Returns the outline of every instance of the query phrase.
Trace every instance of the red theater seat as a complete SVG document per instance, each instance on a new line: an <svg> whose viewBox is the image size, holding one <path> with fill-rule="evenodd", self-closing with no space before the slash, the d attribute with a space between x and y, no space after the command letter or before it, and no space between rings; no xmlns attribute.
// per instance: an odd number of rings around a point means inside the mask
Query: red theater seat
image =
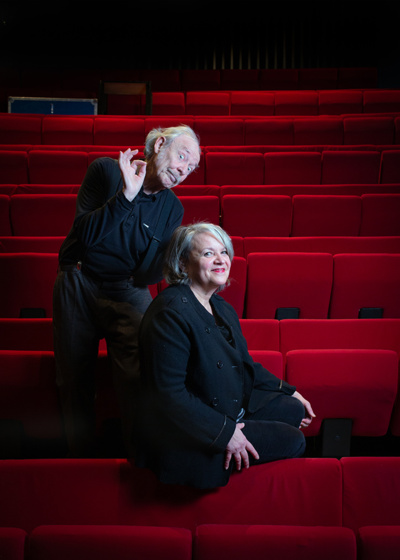
<svg viewBox="0 0 400 560"><path fill-rule="evenodd" d="M337 75L338 71L337 68L302 68L298 70L299 89L322 90L336 87L337 81Z"/></svg>
<svg viewBox="0 0 400 560"><path fill-rule="evenodd" d="M315 91L302 92L298 91L287 92L277 91L275 94L275 114L279 116L284 115L318 115L318 93Z"/></svg>
<svg viewBox="0 0 400 560"><path fill-rule="evenodd" d="M87 170L88 161L86 152L62 151L56 150L52 151L48 150L33 150L28 153L29 182L37 184L81 184Z"/></svg>
<svg viewBox="0 0 400 560"><path fill-rule="evenodd" d="M71 228L75 215L76 195L72 194L60 195L33 194L21 195L12 195L10 206L10 211L12 227L15 236L66 236Z"/></svg>
<svg viewBox="0 0 400 560"><path fill-rule="evenodd" d="M274 94L271 92L243 91L231 91L231 115L258 116L270 116L274 115Z"/></svg>
<svg viewBox="0 0 400 560"><path fill-rule="evenodd" d="M53 333L52 318L43 318L45 319L36 318L32 319L28 318L0 318L0 350L30 350L53 351Z"/></svg>
<svg viewBox="0 0 400 560"><path fill-rule="evenodd" d="M379 184L380 154L378 151L360 151L356 150L342 151L332 151L322 151L322 176L321 180L322 184Z"/></svg>
<svg viewBox="0 0 400 560"><path fill-rule="evenodd" d="M260 70L259 79L260 89L269 90L290 90L298 88L298 69L264 69Z"/></svg>
<svg viewBox="0 0 400 560"><path fill-rule="evenodd" d="M12 235L11 225L10 218L10 197L6 195L0 195L0 235L4 236L8 236Z"/></svg>
<svg viewBox="0 0 400 560"><path fill-rule="evenodd" d="M229 115L230 111L230 94L227 92L206 92L186 91L186 114L191 115L205 115L209 116L224 115Z"/></svg>
<svg viewBox="0 0 400 560"><path fill-rule="evenodd" d="M152 95L152 115L185 115L185 98L183 92L153 92Z"/></svg>
<svg viewBox="0 0 400 560"><path fill-rule="evenodd" d="M0 237L0 252L10 253L11 252L17 253L17 252L58 253L65 236L47 237L21 236L13 236L9 235Z"/></svg>
<svg viewBox="0 0 400 560"><path fill-rule="evenodd" d="M162 527L147 527L108 525L104 526L84 525L48 525L38 527L32 531L29 537L29 557L33 560L68 560L72 558L79 560L94 558L98 560L106 560L113 557L122 560L130 560L134 558L151 560L161 557L166 560L192 560L192 534L186 529Z"/></svg>
<svg viewBox="0 0 400 560"><path fill-rule="evenodd" d="M327 318L332 284L333 256L326 253L252 253L247 256L248 266L246 318L264 318L271 319L295 316L297 318Z"/></svg>
<svg viewBox="0 0 400 560"><path fill-rule="evenodd" d="M103 117L99 117L94 120L94 138L93 142L95 145L108 146L130 146L143 145L145 139L144 122L144 118Z"/></svg>
<svg viewBox="0 0 400 560"><path fill-rule="evenodd" d="M220 69L220 85L222 90L251 90L251 93L257 93L253 91L258 89L259 69ZM231 91L232 94L237 92Z"/></svg>
<svg viewBox="0 0 400 560"><path fill-rule="evenodd" d="M360 560L380 560L383 558L386 560L398 560L400 545L400 525L392 525L390 526L375 526L361 527L359 531L359 543L358 547Z"/></svg>
<svg viewBox="0 0 400 560"><path fill-rule="evenodd" d="M293 213L292 236L302 237L317 236L359 236L361 220L361 198L357 196L325 195L295 195L293 198Z"/></svg>
<svg viewBox="0 0 400 560"><path fill-rule="evenodd" d="M283 358L281 353L277 351L265 350L250 350L249 352L254 362L260 363L263 367L272 373L280 379L284 378L283 362Z"/></svg>
<svg viewBox="0 0 400 560"><path fill-rule="evenodd" d="M205 70L191 69L183 69L181 72L181 83L183 91L212 90L216 90L220 89L220 70L214 69Z"/></svg>
<svg viewBox="0 0 400 560"><path fill-rule="evenodd" d="M235 256L231 264L230 283L220 294L225 300L233 306L240 319L243 315L246 290L247 274L247 261L242 257Z"/></svg>
<svg viewBox="0 0 400 560"><path fill-rule="evenodd" d="M18 115L4 114L0 116L0 144L29 144L33 145L42 143L41 134L42 115L35 116L31 115Z"/></svg>
<svg viewBox="0 0 400 560"><path fill-rule="evenodd" d="M75 117L70 116L66 117L51 115L44 115L42 122L42 143L48 145L75 145L79 144L84 145L89 145L93 144L93 118Z"/></svg>
<svg viewBox="0 0 400 560"><path fill-rule="evenodd" d="M149 116L144 119L144 137L142 141L142 145L144 142L144 140L148 133L154 128L165 128L173 126L187 125L194 129L194 117L185 115L179 116L160 115L158 116Z"/></svg>
<svg viewBox="0 0 400 560"><path fill-rule="evenodd" d="M374 90L364 91L364 113L385 113L400 112L400 90L394 90L376 89Z"/></svg>
<svg viewBox="0 0 400 560"><path fill-rule="evenodd" d="M381 116L377 117L346 117L343 119L344 139L344 145L390 145L394 143L394 122L392 117L385 117Z"/></svg>
<svg viewBox="0 0 400 560"><path fill-rule="evenodd" d="M360 231L360 235L371 236L400 236L400 194L366 194L361 196L362 210L362 218Z"/></svg>
<svg viewBox="0 0 400 560"><path fill-rule="evenodd" d="M218 196L208 196L200 195L198 196L183 196L179 198L184 208L183 225L193 224L192 223L204 221L219 225L220 203Z"/></svg>
<svg viewBox="0 0 400 560"><path fill-rule="evenodd" d="M400 318L400 254L358 254L338 254L333 256L334 263L332 293L329 317L333 319L367 317Z"/></svg>
<svg viewBox="0 0 400 560"><path fill-rule="evenodd" d="M264 184L264 161L262 153L249 153L241 152L233 153L211 152L205 154L206 172L206 183L219 185L228 184Z"/></svg>
<svg viewBox="0 0 400 560"><path fill-rule="evenodd" d="M55 365L53 352L45 351L0 350L1 373L0 378L0 416L2 420L9 420L21 424L25 436L39 440L52 440L61 438L63 430L60 406L58 398L58 392L55 381Z"/></svg>
<svg viewBox="0 0 400 560"><path fill-rule="evenodd" d="M0 170L1 168L0 180L1 184L19 184L28 182L28 159L27 152L15 150L0 150Z"/></svg>
<svg viewBox="0 0 400 560"><path fill-rule="evenodd" d="M353 532L347 528L339 527L305 527L301 526L293 527L285 525L219 525L203 525L198 527L195 534L194 547L196 560L219 560L225 556L233 560L240 560L247 558L258 560L265 558L288 560L319 560L323 558L327 560L356 560L356 540Z"/></svg>
<svg viewBox="0 0 400 560"><path fill-rule="evenodd" d="M294 119L293 123L294 129L294 145L343 145L343 122L341 118L329 117L325 118L321 117L317 119Z"/></svg>
<svg viewBox="0 0 400 560"><path fill-rule="evenodd" d="M341 463L343 475L343 525L351 529L358 535L361 528L371 526L379 527L390 526L400 526L400 509L398 505L400 501L400 457L347 457L341 459ZM383 554L380 558L387 558Z"/></svg>
<svg viewBox="0 0 400 560"><path fill-rule="evenodd" d="M244 143L244 120L232 118L227 119L209 118L196 118L194 126L195 132L199 135L200 139L201 145L205 146L222 145L233 145L242 146Z"/></svg>
<svg viewBox="0 0 400 560"><path fill-rule="evenodd" d="M264 154L265 170L265 178L264 183L270 185L286 185L290 184L297 185L301 184L316 185L321 183L321 154L316 152L272 152Z"/></svg>
<svg viewBox="0 0 400 560"><path fill-rule="evenodd" d="M378 86L378 82L377 67L345 67L343 68L338 68L338 88L354 88L358 89L375 88Z"/></svg>
<svg viewBox="0 0 400 560"><path fill-rule="evenodd" d="M24 530L16 528L0 528L0 547L2 560L25 560L25 547L28 534Z"/></svg>
<svg viewBox="0 0 400 560"><path fill-rule="evenodd" d="M294 145L294 132L293 119L270 119L266 118L260 119L245 119L245 144L249 146L275 145L279 146L282 145Z"/></svg>
<svg viewBox="0 0 400 560"><path fill-rule="evenodd" d="M280 350L279 343L279 322L274 319L240 319L241 330L246 339L247 345L249 350L269 350L278 351Z"/></svg>
<svg viewBox="0 0 400 560"><path fill-rule="evenodd" d="M333 115L354 114L363 112L363 95L362 91L350 90L323 90L319 92L319 115Z"/></svg>
<svg viewBox="0 0 400 560"><path fill-rule="evenodd" d="M246 237L251 236L289 236L291 231L292 213L292 201L290 196L270 195L226 195L222 197L221 210L222 208L222 227L231 235Z"/></svg>
<svg viewBox="0 0 400 560"><path fill-rule="evenodd" d="M57 272L58 262L58 254L34 253L0 253L0 317L6 318L31 317L52 317L52 297L53 287Z"/></svg>
<svg viewBox="0 0 400 560"><path fill-rule="evenodd" d="M380 184L400 183L400 150L383 150L381 156Z"/></svg>
<svg viewBox="0 0 400 560"><path fill-rule="evenodd" d="M379 437L387 433L397 391L398 375L398 357L396 352L390 350L326 349L290 350L286 355L286 380L291 384L296 386L298 391L312 403L316 417L305 432L307 436L314 436L320 433L323 421L327 419L352 419L352 435Z"/></svg>

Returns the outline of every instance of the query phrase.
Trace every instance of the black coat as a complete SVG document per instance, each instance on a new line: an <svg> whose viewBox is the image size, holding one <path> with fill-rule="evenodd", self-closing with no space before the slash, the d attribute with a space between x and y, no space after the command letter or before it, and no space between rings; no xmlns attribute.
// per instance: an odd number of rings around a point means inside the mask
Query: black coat
<svg viewBox="0 0 400 560"><path fill-rule="evenodd" d="M179 285L166 288L151 304L142 321L140 335L142 390L142 408L139 420L140 441L136 461L137 465L150 467L163 482L187 484L204 488L226 485L231 472L224 469L225 449L235 430L236 419L243 406L250 413L262 408L267 391L282 391L291 395L295 389L253 361L249 354L236 312L220 295L213 295L211 301L214 311L230 330L232 338L231 343L223 336L214 318L198 301L188 286Z"/></svg>

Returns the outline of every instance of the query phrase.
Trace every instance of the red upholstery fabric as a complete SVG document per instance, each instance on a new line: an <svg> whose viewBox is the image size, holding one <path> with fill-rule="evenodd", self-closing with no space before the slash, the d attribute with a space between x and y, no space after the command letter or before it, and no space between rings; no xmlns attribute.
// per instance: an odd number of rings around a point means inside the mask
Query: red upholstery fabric
<svg viewBox="0 0 400 560"><path fill-rule="evenodd" d="M77 194L79 189L80 185L72 185L50 184L19 184L16 188L14 194ZM88 153L88 158L90 155Z"/></svg>
<svg viewBox="0 0 400 560"><path fill-rule="evenodd" d="M182 224L187 225L196 222L204 221L219 225L220 203L218 196L204 196L200 195L198 196L183 196L179 198L184 208L184 214Z"/></svg>
<svg viewBox="0 0 400 560"><path fill-rule="evenodd" d="M359 555L360 560L380 560L384 558L386 560L398 560L400 548L400 525L392 526L375 526L361 527L359 531L359 544L358 548L360 552Z"/></svg>
<svg viewBox="0 0 400 560"><path fill-rule="evenodd" d="M356 560L356 540L353 532L346 528L340 527L301 527L254 525L203 525L198 527L195 534L194 551L197 560L219 560L227 556L230 560L242 560L249 557L253 560L261 560L266 558L288 560L319 560L323 558L327 560Z"/></svg>
<svg viewBox="0 0 400 560"><path fill-rule="evenodd" d="M250 89L252 94L258 87L259 70L255 69L220 69L220 87L224 90L245 90ZM231 91L232 94L237 92Z"/></svg>
<svg viewBox="0 0 400 560"><path fill-rule="evenodd" d="M400 150L383 150L381 156L380 183L385 184L396 183L400 183ZM400 118L399 121L400 124Z"/></svg>
<svg viewBox="0 0 400 560"><path fill-rule="evenodd" d="M67 144L71 145L78 144L93 144L93 118L66 116L45 115L42 120L42 143L48 145Z"/></svg>
<svg viewBox="0 0 400 560"><path fill-rule="evenodd" d="M10 208L11 222L14 235L19 236L66 236L71 228L75 215L76 195L72 194L61 195L31 194L24 195L13 195L10 202Z"/></svg>
<svg viewBox="0 0 400 560"><path fill-rule="evenodd" d="M343 119L344 139L344 144L349 145L360 144L385 145L394 143L394 123L392 117L386 117L381 116L377 117L366 117L358 118L346 117Z"/></svg>
<svg viewBox="0 0 400 560"><path fill-rule="evenodd" d="M343 474L343 525L357 532L363 527L370 526L387 526L400 525L400 509L398 505L400 501L400 479L399 475L400 465L400 457L349 457L341 459ZM380 558L386 558L383 554Z"/></svg>
<svg viewBox="0 0 400 560"><path fill-rule="evenodd" d="M186 114L191 115L205 115L209 116L222 115L229 115L230 109L230 94L227 92L206 92L186 91Z"/></svg>
<svg viewBox="0 0 400 560"><path fill-rule="evenodd" d="M321 154L312 152L291 152L283 153L276 152L274 153L267 153L264 155L265 167L265 178L264 183L269 185L302 184L316 185L321 183Z"/></svg>
<svg viewBox="0 0 400 560"><path fill-rule="evenodd" d="M271 92L243 91L231 91L231 115L241 115L248 116L252 115L257 116L270 116L274 115L274 94Z"/></svg>
<svg viewBox="0 0 400 560"><path fill-rule="evenodd" d="M243 237L239 236L230 236L231 238L232 244L234 251L235 256L244 257ZM0 249L1 247L1 236L0 238Z"/></svg>
<svg viewBox="0 0 400 560"><path fill-rule="evenodd" d="M318 115L318 93L314 91L301 92L297 91L293 92L282 92L277 91L275 94L275 115Z"/></svg>
<svg viewBox="0 0 400 560"><path fill-rule="evenodd" d="M294 144L294 134L293 119L272 119L264 118L260 119L254 118L245 121L245 144L250 146L255 145L279 145L289 146Z"/></svg>
<svg viewBox="0 0 400 560"><path fill-rule="evenodd" d="M222 225L229 235L236 235L244 237L251 236L289 236L291 231L292 213L292 202L291 198L287 196L251 195L226 195L222 197L221 207Z"/></svg>
<svg viewBox="0 0 400 560"><path fill-rule="evenodd" d="M41 144L41 128L42 116L40 115L35 116L31 115L14 115L7 114L3 115L0 115L0 144Z"/></svg>
<svg viewBox="0 0 400 560"><path fill-rule="evenodd" d="M321 236L311 237L287 237L283 238L275 237L248 237L243 240L244 252L244 257L253 252L328 252L332 254L343 253L369 253L373 252L394 253L400 253L400 236L392 237L357 237L351 236L343 237L329 236L331 237Z"/></svg>
<svg viewBox="0 0 400 560"><path fill-rule="evenodd" d="M362 91L348 90L323 90L319 92L319 115L336 115L362 113L363 111L363 96Z"/></svg>
<svg viewBox="0 0 400 560"><path fill-rule="evenodd" d="M321 67L319 68L300 68L298 71L298 80L300 89L324 89L336 87L338 68L325 68Z"/></svg>
<svg viewBox="0 0 400 560"><path fill-rule="evenodd" d="M216 185L192 184L187 184L186 181L184 183L174 187L173 191L175 195L179 197L184 196L200 196L198 195L207 196L220 196L220 187Z"/></svg>
<svg viewBox="0 0 400 560"><path fill-rule="evenodd" d="M295 119L293 123L294 129L294 143L297 145L321 145L326 144L339 145L343 145L343 122L341 118L330 117L326 118L322 117L318 119Z"/></svg>
<svg viewBox="0 0 400 560"><path fill-rule="evenodd" d="M28 182L28 160L26 151L8 150L0 150L0 183L4 184L8 183L15 184L24 183Z"/></svg>
<svg viewBox="0 0 400 560"><path fill-rule="evenodd" d="M194 117L185 115L183 116L178 116L160 115L158 116L149 116L144 119L144 137L142 141L142 145L144 142L144 140L148 133L154 128L164 128L174 126L178 126L183 124L190 126L193 130L195 121Z"/></svg>
<svg viewBox="0 0 400 560"><path fill-rule="evenodd" d="M205 154L206 170L206 183L219 185L228 184L264 184L264 161L262 153L225 153L211 152Z"/></svg>
<svg viewBox="0 0 400 560"><path fill-rule="evenodd" d="M52 317L52 297L53 287L57 272L58 262L58 254L32 253L0 253L0 317L18 318L22 309L34 309L39 308L43 309L46 317Z"/></svg>
<svg viewBox="0 0 400 560"><path fill-rule="evenodd" d="M343 68L338 68L338 88L376 88L378 85L377 67L345 67Z"/></svg>
<svg viewBox="0 0 400 560"><path fill-rule="evenodd" d="M246 318L263 318L274 319L277 308L289 308L294 307L300 309L299 318L327 318L332 284L333 256L326 253L253 253L248 255L248 268Z"/></svg>
<svg viewBox="0 0 400 560"><path fill-rule="evenodd" d="M58 393L55 381L55 365L53 352L44 351L0 350L0 357L1 370L0 413L2 419L12 420L21 422L27 436L41 439L54 438L60 438L63 432L60 406L58 399Z"/></svg>
<svg viewBox="0 0 400 560"><path fill-rule="evenodd" d="M395 130L395 144L400 144L400 117L396 117L394 120Z"/></svg>
<svg viewBox="0 0 400 560"><path fill-rule="evenodd" d="M400 254L354 254L342 254L334 255L334 266L332 292L329 318L357 318L361 308L383 308L383 318L400 318L400 293L398 288L400 284Z"/></svg>
<svg viewBox="0 0 400 560"><path fill-rule="evenodd" d="M298 81L298 69L264 69L260 70L259 79L260 89L278 90L286 90L297 89Z"/></svg>
<svg viewBox="0 0 400 560"><path fill-rule="evenodd" d="M293 198L293 211L292 236L302 237L315 236L359 236L361 220L361 198L357 196L323 195L295 195Z"/></svg>
<svg viewBox="0 0 400 560"><path fill-rule="evenodd" d="M318 435L323 420L329 418L349 418L353 420L352 434L356 436L384 436L387 432L397 390L398 368L398 355L390 350L376 350L313 349L289 351L286 356L286 380L291 384L296 386L298 391L312 403L316 417L305 433L309 436Z"/></svg>
<svg viewBox="0 0 400 560"><path fill-rule="evenodd" d="M240 319L241 328L244 336L245 336L249 350L271 350L278 351L280 350L279 343L279 321L272 319Z"/></svg>
<svg viewBox="0 0 400 560"><path fill-rule="evenodd" d="M7 527L17 526L28 531L40 525L48 524L103 525L131 525L161 527L181 527L194 531L197 526L206 523L277 524L311 526L340 526L342 513L341 506L341 472L339 460L331 459L306 459L302 458L275 462L252 467L239 473L234 473L228 485L210 493L187 487L161 484L149 470L135 468L129 461L113 459L69 460L9 460L0 462L0 526Z"/></svg>
<svg viewBox="0 0 400 560"><path fill-rule="evenodd" d="M185 114L185 101L184 92L156 92L152 93L152 115L181 115Z"/></svg>
<svg viewBox="0 0 400 560"><path fill-rule="evenodd" d="M400 236L400 194L366 194L361 196L362 208L362 219L360 231L360 235L371 236Z"/></svg>
<svg viewBox="0 0 400 560"><path fill-rule="evenodd" d="M120 146L143 145L145 137L144 126L144 118L124 118L102 117L94 119L94 128L93 132L94 138L93 143L96 145L110 145Z"/></svg>
<svg viewBox="0 0 400 560"><path fill-rule="evenodd" d="M53 526L42 526L34 529L29 537L29 557L33 560L69 560L73 558L77 560L85 560L89 558L95 558L99 560L108 560L113 557L122 560L129 560L133 558L148 559L162 558L166 560L192 560L192 535L187 529L158 527L96 526L55 525Z"/></svg>
<svg viewBox="0 0 400 560"><path fill-rule="evenodd" d="M10 236L12 233L10 217L10 197L6 195L0 195L0 235L5 236Z"/></svg>
<svg viewBox="0 0 400 560"><path fill-rule="evenodd" d="M65 238L64 236L46 237L18 236L2 236L0 239L0 252L31 252L58 253L61 245Z"/></svg>
<svg viewBox="0 0 400 560"><path fill-rule="evenodd" d="M195 132L199 135L200 141L202 146L225 145L233 145L242 146L244 143L244 121L241 119L230 118L226 119L216 117L212 118L207 118L205 117L196 119L194 125Z"/></svg>
<svg viewBox="0 0 400 560"><path fill-rule="evenodd" d="M346 183L371 184L377 184L379 181L380 157L380 152L366 151L348 150L350 151L323 151L322 156L322 173L321 180L322 184L342 184Z"/></svg>
<svg viewBox="0 0 400 560"><path fill-rule="evenodd" d="M53 351L53 333L52 318L41 319L37 318L33 319L25 318L0 318L0 350L7 350L44 351Z"/></svg>
<svg viewBox="0 0 400 560"><path fill-rule="evenodd" d="M250 354L254 361L259 363L273 374L280 379L284 379L283 362L283 358L281 353L276 351L266 350L249 350Z"/></svg>
<svg viewBox="0 0 400 560"><path fill-rule="evenodd" d="M382 89L378 90L364 91L364 113L381 113L400 112L400 92L397 90Z"/></svg>
<svg viewBox="0 0 400 560"><path fill-rule="evenodd" d="M245 296L246 294L247 268L247 262L245 258L236 256L233 259L231 266L230 281L230 285L220 292L220 295L233 306L239 317L243 316Z"/></svg>
<svg viewBox="0 0 400 560"><path fill-rule="evenodd" d="M21 529L15 528L0 528L0 546L1 556L2 560L25 560L25 544L27 537L27 533Z"/></svg>
<svg viewBox="0 0 400 560"><path fill-rule="evenodd" d="M220 89L220 82L221 78L220 74L220 70L214 69L203 70L191 69L183 69L181 72L181 83L183 91L196 90L216 90Z"/></svg>
<svg viewBox="0 0 400 560"><path fill-rule="evenodd" d="M87 152L60 151L56 150L52 151L46 150L33 150L28 153L29 183L57 184L80 184L84 178L87 168Z"/></svg>

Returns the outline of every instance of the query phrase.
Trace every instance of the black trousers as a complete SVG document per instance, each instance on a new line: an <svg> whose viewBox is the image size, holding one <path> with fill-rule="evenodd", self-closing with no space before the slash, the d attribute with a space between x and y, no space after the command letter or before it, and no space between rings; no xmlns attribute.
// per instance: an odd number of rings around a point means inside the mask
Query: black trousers
<svg viewBox="0 0 400 560"><path fill-rule="evenodd" d="M304 405L296 398L282 393L272 392L264 407L252 414L246 414L241 421L245 424L243 432L246 437L254 446L260 457L257 462L250 456L251 464L264 463L280 459L300 457L305 452L305 438L303 433L299 428L301 421L305 415Z"/></svg>
<svg viewBox="0 0 400 560"><path fill-rule="evenodd" d="M127 456L132 456L133 424L139 379L138 331L143 314L152 300L148 288L135 287L132 280L99 283L86 275L76 266L71 266L59 271L54 287L53 296L53 317L54 349L56 365L57 381L63 411L66 436L71 456L78 457L92 456L95 431L95 397L96 385L95 374L100 339L105 338L107 343L107 351L121 414L123 433Z"/></svg>

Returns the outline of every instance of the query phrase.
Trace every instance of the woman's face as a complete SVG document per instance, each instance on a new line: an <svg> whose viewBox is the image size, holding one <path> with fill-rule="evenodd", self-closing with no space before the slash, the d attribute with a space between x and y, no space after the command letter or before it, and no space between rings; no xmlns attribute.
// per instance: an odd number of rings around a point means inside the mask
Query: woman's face
<svg viewBox="0 0 400 560"><path fill-rule="evenodd" d="M213 292L220 287L226 284L228 280L231 266L231 262L226 248L222 242L209 233L198 233L193 237L191 250L186 267L186 271L191 282L192 289L199 289L206 293Z"/></svg>

